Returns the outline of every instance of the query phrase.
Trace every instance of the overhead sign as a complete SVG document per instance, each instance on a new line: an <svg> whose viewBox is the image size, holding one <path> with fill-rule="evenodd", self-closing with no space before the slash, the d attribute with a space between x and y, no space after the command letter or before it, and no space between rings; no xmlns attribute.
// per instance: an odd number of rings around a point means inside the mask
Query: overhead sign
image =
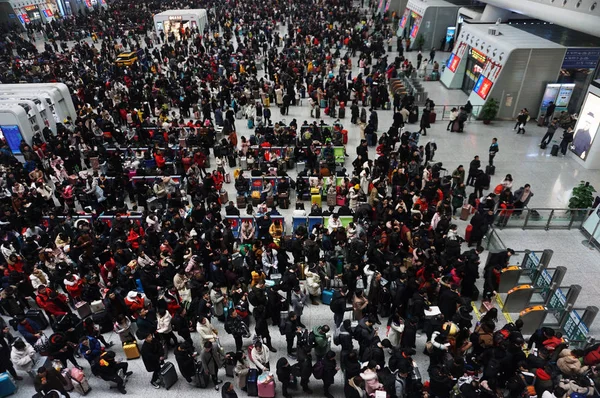
<svg viewBox="0 0 600 398"><path fill-rule="evenodd" d="M583 68L592 69L596 68L597 64L600 59L600 48L568 48L563 60L562 67L564 69L576 69Z"/></svg>
<svg viewBox="0 0 600 398"><path fill-rule="evenodd" d="M37 9L37 6L33 5L30 5L22 7L27 11L33 11Z"/></svg>
<svg viewBox="0 0 600 398"><path fill-rule="evenodd" d="M169 16L168 19L170 21L180 21L182 20L182 16Z"/></svg>

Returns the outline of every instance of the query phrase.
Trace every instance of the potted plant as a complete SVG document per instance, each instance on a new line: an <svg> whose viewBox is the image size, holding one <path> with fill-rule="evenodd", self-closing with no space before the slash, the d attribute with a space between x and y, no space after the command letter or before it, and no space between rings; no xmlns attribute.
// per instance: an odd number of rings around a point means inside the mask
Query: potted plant
<svg viewBox="0 0 600 398"><path fill-rule="evenodd" d="M496 118L499 108L499 102L491 97L483 106L480 112L479 116L483 121L484 124L490 124L492 120Z"/></svg>
<svg viewBox="0 0 600 398"><path fill-rule="evenodd" d="M417 50L418 51L422 51L423 48L425 43L425 40L423 35L419 33L415 39L414 45Z"/></svg>
<svg viewBox="0 0 600 398"><path fill-rule="evenodd" d="M586 210L574 210L577 209L586 209L591 208L594 202L594 194L596 191L594 187L588 183L590 182L580 181L579 185L573 188L571 197L569 200L568 205L569 209L574 209L570 211L572 211L574 217L580 216L581 217L585 216L587 212Z"/></svg>

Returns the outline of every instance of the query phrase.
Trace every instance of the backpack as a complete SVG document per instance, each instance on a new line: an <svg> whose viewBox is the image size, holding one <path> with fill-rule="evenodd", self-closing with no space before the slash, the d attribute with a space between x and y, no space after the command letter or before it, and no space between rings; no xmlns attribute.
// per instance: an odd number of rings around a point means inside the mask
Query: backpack
<svg viewBox="0 0 600 398"><path fill-rule="evenodd" d="M311 331L308 336L308 340L307 342L309 347L315 347L316 343L316 339L314 333Z"/></svg>
<svg viewBox="0 0 600 398"><path fill-rule="evenodd" d="M313 367L312 371L314 378L321 381L324 375L324 364L323 360L318 360ZM574 398L576 397L571 397Z"/></svg>
<svg viewBox="0 0 600 398"><path fill-rule="evenodd" d="M248 296L248 301L254 306L258 306L256 293L253 289L249 291Z"/></svg>
<svg viewBox="0 0 600 398"><path fill-rule="evenodd" d="M340 340L340 336L343 335L349 335L349 333L345 331L341 332L341 327L339 327L335 329L333 337L333 341L335 345L339 345L341 344Z"/></svg>

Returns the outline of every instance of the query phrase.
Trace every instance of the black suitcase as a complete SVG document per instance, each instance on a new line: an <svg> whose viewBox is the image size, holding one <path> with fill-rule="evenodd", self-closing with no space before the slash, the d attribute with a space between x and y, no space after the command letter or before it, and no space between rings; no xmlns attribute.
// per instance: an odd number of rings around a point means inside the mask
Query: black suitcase
<svg viewBox="0 0 600 398"><path fill-rule="evenodd" d="M320 107L316 107L314 110L315 118L317 118L317 119L321 117L320 113L321 113Z"/></svg>
<svg viewBox="0 0 600 398"><path fill-rule="evenodd" d="M112 331L113 330L113 326L111 320L106 311L107 310L103 310L101 311L96 313L91 316L94 323L100 328L100 332L103 333L108 333Z"/></svg>
<svg viewBox="0 0 600 398"><path fill-rule="evenodd" d="M345 108L340 108L338 112L338 118L341 119L345 118Z"/></svg>
<svg viewBox="0 0 600 398"><path fill-rule="evenodd" d="M249 369L247 379L247 385L246 383L247 391L247 395L252 397L256 397L258 396L258 392L257 383L258 373L257 369Z"/></svg>
<svg viewBox="0 0 600 398"><path fill-rule="evenodd" d="M554 156L558 156L559 149L559 145L555 144L555 146L554 144L551 150L551 155Z"/></svg>
<svg viewBox="0 0 600 398"><path fill-rule="evenodd" d="M242 209L246 207L246 200L245 196L237 196L236 200L238 209Z"/></svg>
<svg viewBox="0 0 600 398"><path fill-rule="evenodd" d="M205 388L208 386L209 380L209 376L204 370L202 363L199 361L197 362L196 363L196 369L197 387L201 388Z"/></svg>
<svg viewBox="0 0 600 398"><path fill-rule="evenodd" d="M489 166L486 166L486 171L485 169L486 174L490 176L495 174L495 166L491 165L487 165Z"/></svg>
<svg viewBox="0 0 600 398"><path fill-rule="evenodd" d="M165 362L160 371L160 375L161 381L164 387L168 390L173 386L178 379L177 373L174 366L171 362Z"/></svg>
<svg viewBox="0 0 600 398"><path fill-rule="evenodd" d="M42 310L38 310L32 309L34 310L28 310L25 316L33 321L38 324L39 327L43 330L45 330L49 325L49 323L47 319Z"/></svg>

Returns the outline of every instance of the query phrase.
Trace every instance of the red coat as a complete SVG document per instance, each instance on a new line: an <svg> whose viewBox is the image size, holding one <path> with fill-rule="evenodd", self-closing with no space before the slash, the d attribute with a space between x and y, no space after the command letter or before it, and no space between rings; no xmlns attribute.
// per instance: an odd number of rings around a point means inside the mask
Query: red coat
<svg viewBox="0 0 600 398"><path fill-rule="evenodd" d="M57 316L59 316L67 314L68 305L67 304L67 298L64 294L58 293L56 298L50 299L49 295L51 294L52 290L47 287L45 294L38 293L36 297L36 302L38 306L51 314Z"/></svg>

